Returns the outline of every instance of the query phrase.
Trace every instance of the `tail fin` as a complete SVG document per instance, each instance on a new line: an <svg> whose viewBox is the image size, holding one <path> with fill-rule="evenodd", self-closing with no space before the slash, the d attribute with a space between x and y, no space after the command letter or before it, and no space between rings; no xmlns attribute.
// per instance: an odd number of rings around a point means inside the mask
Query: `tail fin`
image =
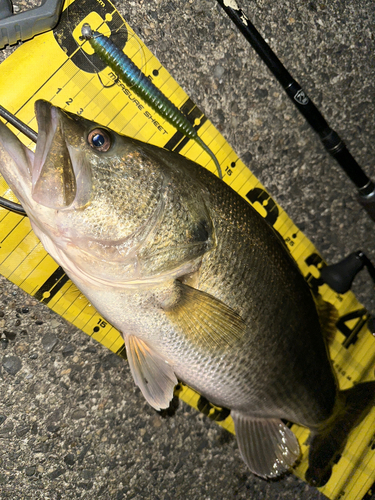
<svg viewBox="0 0 375 500"><path fill-rule="evenodd" d="M281 420L277 419L256 418L235 411L231 411L231 415L234 422L238 445L242 458L252 472L264 478L274 478L286 472L295 462L299 456L300 452L298 441L295 435Z"/></svg>
<svg viewBox="0 0 375 500"><path fill-rule="evenodd" d="M337 457L344 449L350 431L362 421L369 412L375 403L375 381L358 384L350 389L339 392L339 405L340 409L333 421L329 424L320 432L313 434L310 446L309 459L309 467L304 478L313 486L320 487L327 483L331 475L334 462Z"/></svg>

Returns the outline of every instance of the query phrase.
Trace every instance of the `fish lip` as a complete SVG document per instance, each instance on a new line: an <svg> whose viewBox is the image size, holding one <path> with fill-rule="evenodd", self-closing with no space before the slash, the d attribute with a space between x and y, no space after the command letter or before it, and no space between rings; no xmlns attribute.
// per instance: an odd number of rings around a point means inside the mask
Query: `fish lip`
<svg viewBox="0 0 375 500"><path fill-rule="evenodd" d="M38 138L35 151L32 172L32 185L35 186L35 184L38 179L50 148L59 122L59 118L57 108L53 106L50 102L43 100L37 100L34 106L38 127Z"/></svg>
<svg viewBox="0 0 375 500"><path fill-rule="evenodd" d="M45 207L57 210L71 209L77 206L84 206L90 197L91 189L91 184L81 181L83 170L88 178L90 169L83 153L70 143L69 138L72 134L71 126L72 122L77 122L80 126L80 121L77 117L63 110L44 100L36 100L35 105L35 112L39 130L32 173L32 194L34 201ZM68 135L66 135L66 126L68 130Z"/></svg>

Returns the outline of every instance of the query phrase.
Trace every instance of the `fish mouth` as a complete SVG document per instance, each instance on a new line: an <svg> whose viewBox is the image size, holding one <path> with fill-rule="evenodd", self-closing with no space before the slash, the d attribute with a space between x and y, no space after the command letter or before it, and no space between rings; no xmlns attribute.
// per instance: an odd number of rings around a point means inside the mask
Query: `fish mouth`
<svg viewBox="0 0 375 500"><path fill-rule="evenodd" d="M26 147L10 129L4 123L0 121L0 172L25 209L29 216L37 206L59 210L66 208L82 208L90 201L92 192L92 178L90 162L82 146L82 140L86 131L88 121L64 111L48 102L43 100L38 100L35 104L35 110L38 126L38 136L35 153Z"/></svg>
<svg viewBox="0 0 375 500"><path fill-rule="evenodd" d="M44 100L38 100L35 104L35 110L38 126L38 138L34 158L32 173L32 197L34 201L46 207L54 209L59 209L71 206L76 197L77 191L77 184L70 149L65 137L64 128L64 118L68 119L61 110Z"/></svg>
<svg viewBox="0 0 375 500"><path fill-rule="evenodd" d="M34 106L38 127L38 136L35 153L32 176L32 181L34 186L38 179L45 161L58 125L57 109L48 102L43 100L36 101Z"/></svg>

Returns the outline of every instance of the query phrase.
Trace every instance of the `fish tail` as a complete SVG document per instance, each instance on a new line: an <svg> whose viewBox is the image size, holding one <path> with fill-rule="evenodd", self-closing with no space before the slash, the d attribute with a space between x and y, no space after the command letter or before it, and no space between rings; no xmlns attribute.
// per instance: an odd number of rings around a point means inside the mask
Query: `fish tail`
<svg viewBox="0 0 375 500"><path fill-rule="evenodd" d="M264 478L274 478L288 471L293 465L300 455L300 450L298 440L294 434L281 420L277 419L257 418L232 410L231 415L233 419L240 453L245 463L254 474Z"/></svg>
<svg viewBox="0 0 375 500"><path fill-rule="evenodd" d="M327 483L331 475L333 466L335 461L344 448L349 434L353 428L357 426L368 414L375 403L375 381L371 381L358 384L348 390L340 391L338 397L337 408L334 415L320 432L313 433L310 445L309 458L309 467L306 473L305 478L307 482L316 487L321 487Z"/></svg>

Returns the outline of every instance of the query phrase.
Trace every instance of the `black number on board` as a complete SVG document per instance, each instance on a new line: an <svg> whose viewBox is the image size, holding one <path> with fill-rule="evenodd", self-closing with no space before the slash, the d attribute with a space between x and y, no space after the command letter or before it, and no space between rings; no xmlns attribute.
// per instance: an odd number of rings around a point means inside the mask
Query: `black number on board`
<svg viewBox="0 0 375 500"><path fill-rule="evenodd" d="M314 268L320 272L320 269L326 265L321 257L317 253L313 253L305 259L305 263L310 267L310 266ZM313 274L310 271L305 277L305 279L311 288L315 291L317 291L318 287L322 285L324 283L322 279L320 278L315 278Z"/></svg>
<svg viewBox="0 0 375 500"><path fill-rule="evenodd" d="M107 326L107 322L105 321L101 318L100 317L97 323L97 326L98 324L101 328L105 328Z"/></svg>

